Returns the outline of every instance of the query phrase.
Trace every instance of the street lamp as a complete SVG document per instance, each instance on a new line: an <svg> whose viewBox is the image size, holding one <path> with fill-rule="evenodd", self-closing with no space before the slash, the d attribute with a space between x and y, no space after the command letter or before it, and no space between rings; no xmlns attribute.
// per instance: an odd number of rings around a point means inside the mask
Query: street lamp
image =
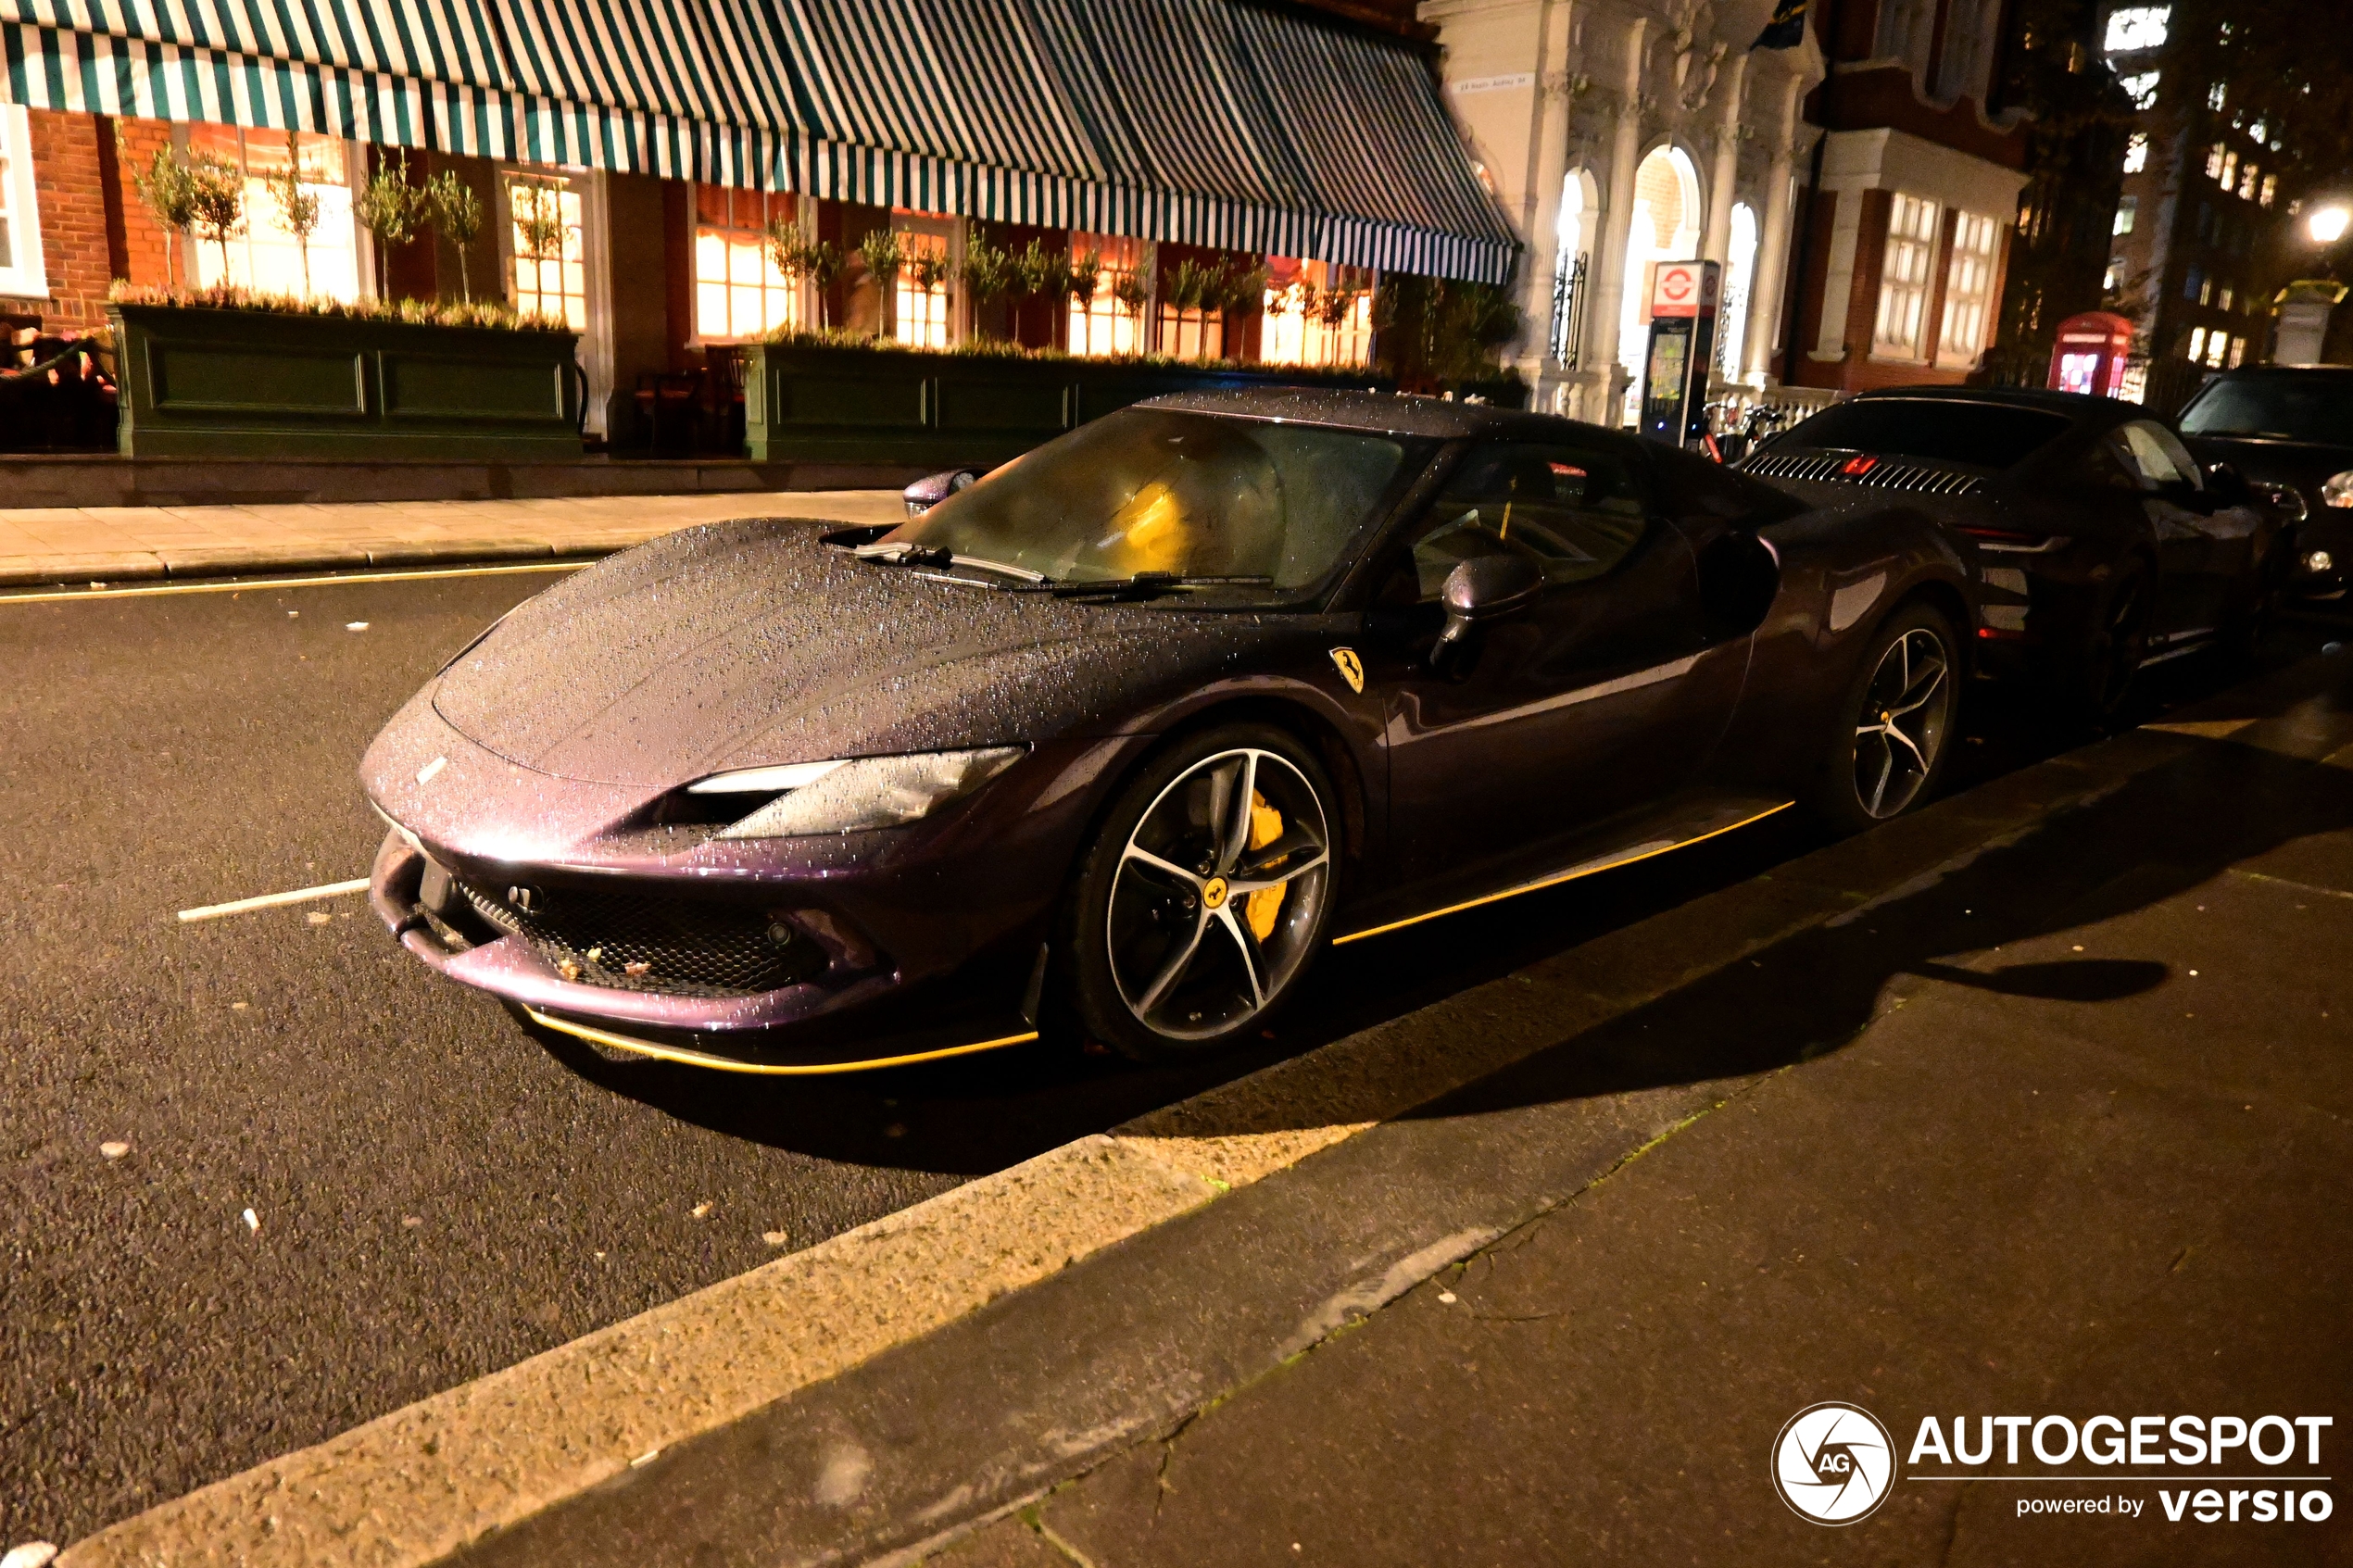
<svg viewBox="0 0 2353 1568"><path fill-rule="evenodd" d="M2322 245L2334 244L2346 234L2349 221L2353 221L2353 213L2342 206L2324 207L2314 212L2309 221L2308 229L2312 240Z"/></svg>

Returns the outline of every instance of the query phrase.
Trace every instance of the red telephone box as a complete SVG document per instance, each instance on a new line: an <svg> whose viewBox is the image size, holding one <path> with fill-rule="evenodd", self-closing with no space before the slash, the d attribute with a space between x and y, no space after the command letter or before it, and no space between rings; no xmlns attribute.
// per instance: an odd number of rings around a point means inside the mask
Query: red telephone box
<svg viewBox="0 0 2353 1568"><path fill-rule="evenodd" d="M2086 312L2070 317L2059 323L2047 383L2050 389L2110 397L2120 395L2135 328L2128 319L2108 312Z"/></svg>

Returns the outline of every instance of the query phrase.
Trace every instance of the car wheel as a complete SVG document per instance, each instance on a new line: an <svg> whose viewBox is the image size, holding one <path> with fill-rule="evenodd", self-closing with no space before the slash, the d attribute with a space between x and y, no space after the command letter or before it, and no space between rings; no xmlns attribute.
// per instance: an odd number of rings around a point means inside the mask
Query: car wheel
<svg viewBox="0 0 2353 1568"><path fill-rule="evenodd" d="M2157 585L2155 575L2137 562L2120 566L2103 589L2089 601L2068 660L2061 668L2057 692L2064 705L2082 717L2104 725L2120 714L2147 651Z"/></svg>
<svg viewBox="0 0 2353 1568"><path fill-rule="evenodd" d="M1842 703L1830 747L1814 787L1813 813L1825 826L1843 834L1854 833L1902 814L1931 797L1943 771L1958 706L1957 641L1946 618L1928 604L1914 604L1900 608L1882 624L1869 643Z"/></svg>
<svg viewBox="0 0 2353 1568"><path fill-rule="evenodd" d="M1255 724L1223 727L1193 737L1155 759L1121 791L1082 861L1064 923L1071 1004L1081 1029L1134 1060L1153 1060L1220 1049L1261 1027L1291 995L1324 941L1336 890L1332 836L1338 818L1327 776L1309 750L1281 730Z"/></svg>

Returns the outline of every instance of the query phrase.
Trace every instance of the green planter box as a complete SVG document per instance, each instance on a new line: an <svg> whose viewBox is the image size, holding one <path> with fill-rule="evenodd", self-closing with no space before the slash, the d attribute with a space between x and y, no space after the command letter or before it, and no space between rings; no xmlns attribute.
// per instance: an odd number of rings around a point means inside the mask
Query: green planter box
<svg viewBox="0 0 2353 1568"><path fill-rule="evenodd" d="M998 358L878 349L755 344L744 347L747 446L751 459L905 463L930 468L1005 461L1101 415L1152 396L1204 389L1302 384L1387 390L1389 383L1375 376L1302 378L1276 371L1252 372L1062 358Z"/></svg>
<svg viewBox="0 0 2353 1568"><path fill-rule="evenodd" d="M576 334L165 306L110 307L118 345L120 453L132 457L524 461L575 458L582 453L579 427L584 379L574 358Z"/></svg>

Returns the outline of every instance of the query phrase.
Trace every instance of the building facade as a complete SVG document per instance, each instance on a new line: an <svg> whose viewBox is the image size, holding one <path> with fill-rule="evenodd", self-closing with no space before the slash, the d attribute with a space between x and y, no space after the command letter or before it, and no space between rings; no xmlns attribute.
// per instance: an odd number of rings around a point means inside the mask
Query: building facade
<svg viewBox="0 0 2353 1568"><path fill-rule="evenodd" d="M623 440L646 380L719 361L712 353L781 331L848 331L920 347L953 347L977 335L1074 353L1348 367L1370 354L1374 289L1390 272L1501 282L1514 275L1518 242L1463 151L1438 90L1428 35L1401 0L812 0L789 7L662 0L618 13L565 0L323 0L295 21L269 0L229 0L191 10L145 0L107 0L69 13L33 0L0 0L0 318L47 335L98 328L116 284L388 299L494 298L578 329L592 430ZM465 245L434 232L391 244L362 223L362 192L385 174L415 186L449 179L472 191L486 219ZM229 232L160 225L140 193L157 157L228 171L245 197ZM281 192L316 203L315 226L299 236ZM796 248L823 264L779 265ZM1067 287L1070 262L1093 287Z"/></svg>

